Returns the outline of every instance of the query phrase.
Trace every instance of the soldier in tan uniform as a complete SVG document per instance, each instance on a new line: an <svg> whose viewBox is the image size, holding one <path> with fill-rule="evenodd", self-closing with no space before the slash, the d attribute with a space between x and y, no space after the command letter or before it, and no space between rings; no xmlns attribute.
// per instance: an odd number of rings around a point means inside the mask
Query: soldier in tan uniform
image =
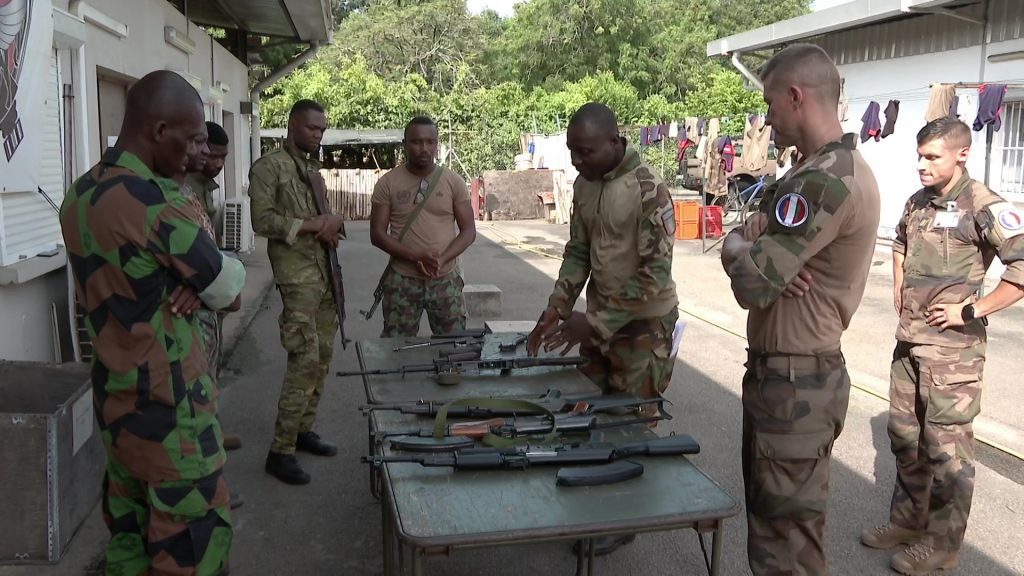
<svg viewBox="0 0 1024 576"><path fill-rule="evenodd" d="M309 174L320 169L320 163L314 158L327 125L325 112L319 104L309 100L300 100L293 105L289 115L287 139L283 148L269 153L256 161L250 170L251 213L254 231L268 238L268 254L284 308L279 319L282 345L288 353L287 366L278 409L274 438L265 466L267 472L286 483L307 484L311 477L299 464L294 453L299 450L322 456L336 456L337 447L323 440L313 431L317 410L332 357L338 325L335 305L330 287L328 258L321 243L335 248L344 233L344 223L340 215L317 216Z"/></svg>
<svg viewBox="0 0 1024 576"><path fill-rule="evenodd" d="M580 369L606 393L629 392L645 398L656 398L668 387L673 368L672 347L673 328L678 317L676 289L671 274L675 219L669 189L642 160L638 152L619 136L615 114L603 104L587 103L574 114L568 127L567 144L579 176L575 182L569 238L556 284L546 307L527 342L529 354L536 355L542 343L548 349L564 348L563 355L577 343L584 362ZM600 539L596 553L606 554L635 537ZM573 311L573 306L587 283L587 313Z"/></svg>
<svg viewBox="0 0 1024 576"><path fill-rule="evenodd" d="M1024 214L979 182L972 180L965 169L971 141L970 129L956 118L942 117L927 124L917 135L920 179L924 187L910 198L898 226L893 248L894 304L899 317L891 374L889 432L897 467L897 479L891 503L889 523L865 531L860 539L867 546L884 549L911 545L893 557L891 567L900 573L915 576L956 567L970 512L974 481L972 422L979 412L986 343L985 318L1024 298ZM1007 267L997 288L982 298L976 298L989 264L997 255Z"/></svg>
<svg viewBox="0 0 1024 576"><path fill-rule="evenodd" d="M730 277L736 300L749 311L747 330L749 353L742 388L743 420L743 466L748 526L748 561L754 575L826 575L824 541L830 457L834 441L841 434L847 410L850 384L839 341L860 303L874 249L879 219L879 195L874 175L856 149L854 134L844 134L835 113L840 93L839 73L825 52L815 45L799 44L780 51L766 65L762 73L769 122L777 131L777 146L795 145L804 158L767 192L759 213L725 239L721 262Z"/></svg>
<svg viewBox="0 0 1024 576"><path fill-rule="evenodd" d="M387 173L376 183L371 200L371 243L391 256L383 282L383 337L411 337L417 335L422 314L426 312L431 330L435 335L465 330L467 317L463 294L464 282L456 267L458 257L475 241L476 233L472 205L465 181L451 169L436 165L438 134L437 125L428 117L416 117L406 125L403 141L406 162Z"/></svg>

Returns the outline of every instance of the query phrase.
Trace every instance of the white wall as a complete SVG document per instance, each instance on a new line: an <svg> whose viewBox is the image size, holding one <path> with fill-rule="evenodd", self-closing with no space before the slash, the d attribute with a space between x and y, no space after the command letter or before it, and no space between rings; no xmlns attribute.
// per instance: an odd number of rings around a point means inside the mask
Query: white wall
<svg viewBox="0 0 1024 576"><path fill-rule="evenodd" d="M845 79L845 93L849 103L849 116L843 127L846 131L860 133L862 116L872 99L880 104L880 119L883 125L886 119L884 111L890 99L900 100L900 110L894 134L877 142L872 139L858 145L859 149L871 167L878 181L882 198L880 236L889 238L902 212L906 199L921 187L916 172L916 133L925 123L930 83L982 82L1019 83L1024 75L1024 61L1019 60L1003 63L986 63L984 77L981 76L982 48L979 46L952 51L839 66L840 73ZM968 169L972 176L981 181L984 177L985 131L972 132L974 137ZM991 186L998 192L1002 132L996 134L992 155ZM976 108L965 110L965 96L976 95L976 89L959 89L961 119L970 125L975 120ZM1024 39L988 45L987 54L1024 50Z"/></svg>
<svg viewBox="0 0 1024 576"><path fill-rule="evenodd" d="M50 362L54 361L53 331L51 327L51 302L57 305L58 324L65 328L60 335L64 352L64 361L73 360L69 338L71 333L65 329L68 325L66 277L63 269L46 275L24 284L15 284L0 286L0 324L3 328L0 334L0 359L16 361L33 361Z"/></svg>

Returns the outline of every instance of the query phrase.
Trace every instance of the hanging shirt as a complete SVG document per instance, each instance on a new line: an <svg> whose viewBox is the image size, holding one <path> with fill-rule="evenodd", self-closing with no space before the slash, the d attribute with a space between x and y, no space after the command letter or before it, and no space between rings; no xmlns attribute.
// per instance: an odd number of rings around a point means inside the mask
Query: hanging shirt
<svg viewBox="0 0 1024 576"><path fill-rule="evenodd" d="M705 136L706 120L702 118L698 120L697 125L698 133L703 136L704 134Z"/></svg>
<svg viewBox="0 0 1024 576"><path fill-rule="evenodd" d="M930 122L936 119L949 115L949 113L952 102L956 96L954 85L948 84L933 84L931 87L928 105L926 113L926 122Z"/></svg>
<svg viewBox="0 0 1024 576"><path fill-rule="evenodd" d="M960 100L959 96L954 96L954 97L950 104L949 113L949 117L955 117L959 118L958 110L959 104L959 100Z"/></svg>
<svg viewBox="0 0 1024 576"><path fill-rule="evenodd" d="M755 172L760 170L767 166L771 132L766 123L765 119L756 115L749 125L744 135L743 153L741 160L741 166L748 171Z"/></svg>
<svg viewBox="0 0 1024 576"><path fill-rule="evenodd" d="M890 100L885 110L886 121L881 133L881 137L884 138L892 134L893 134L899 112L900 100Z"/></svg>
<svg viewBox="0 0 1024 576"><path fill-rule="evenodd" d="M671 138L676 138L679 133L679 126L677 122L673 121L669 126L669 130L668 135Z"/></svg>
<svg viewBox="0 0 1024 576"><path fill-rule="evenodd" d="M1007 86L1002 84L983 84L979 89L979 97L978 114L973 126L975 131L979 131L988 124L992 124L994 131L999 131L1002 124L1001 114L1005 95L1007 91Z"/></svg>
<svg viewBox="0 0 1024 576"><path fill-rule="evenodd" d="M871 101L862 118L863 125L860 133L861 143L865 142L873 137L878 142L881 131L881 124L879 118L879 112L880 106L876 101Z"/></svg>
<svg viewBox="0 0 1024 576"><path fill-rule="evenodd" d="M722 166L725 172L729 173L733 172L735 155L735 151L731 137L726 136L721 139L720 150Z"/></svg>

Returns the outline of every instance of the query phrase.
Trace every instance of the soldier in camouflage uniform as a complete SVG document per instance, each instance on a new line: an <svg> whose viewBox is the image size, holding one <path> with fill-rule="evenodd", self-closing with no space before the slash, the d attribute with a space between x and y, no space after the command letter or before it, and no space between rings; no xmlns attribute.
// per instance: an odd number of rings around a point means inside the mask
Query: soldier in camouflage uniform
<svg viewBox="0 0 1024 576"><path fill-rule="evenodd" d="M200 168L190 168L185 181L196 194L205 213L215 232L214 238L219 247L223 244L221 236L223 226L221 211L216 201L215 194L220 187L216 180L222 171L229 151L230 140L224 128L215 122L207 121L206 125L208 138L207 143L208 152L205 161Z"/></svg>
<svg viewBox="0 0 1024 576"><path fill-rule="evenodd" d="M435 335L465 330L467 317L463 293L464 281L456 269L458 257L475 241L475 223L470 196L464 180L448 168L436 165L438 134L437 125L427 117L416 117L406 125L403 141L406 162L387 173L376 183L371 201L371 242L391 256L383 286L383 337L411 337L417 335L422 314L426 311L430 328Z"/></svg>
<svg viewBox="0 0 1024 576"><path fill-rule="evenodd" d="M748 562L754 575L827 575L824 541L830 458L834 442L843 429L851 384L840 348L841 337L861 301L873 252L879 219L879 196L875 178L856 148L855 134L844 134L835 113L841 88L837 69L821 48L804 44L787 47L767 63L762 74L769 121L777 131L777 146L795 145L804 158L767 191L759 213L725 239L721 258L738 304L749 310L747 333L749 349L742 389L743 421L742 454L748 527Z"/></svg>
<svg viewBox="0 0 1024 576"><path fill-rule="evenodd" d="M985 318L1024 297L1024 214L966 173L971 138L970 129L956 118L946 117L929 122L918 134L919 174L923 187L908 200L893 244L894 304L900 318L891 372L890 405L888 430L897 468L897 479L891 503L889 523L864 531L861 542L871 547L887 549L902 545L911 545L893 557L891 566L903 575L923 575L939 569L952 570L957 564L971 506L974 478L972 422L979 412L986 341ZM997 288L983 298L977 298L989 264L997 255L1007 267Z"/></svg>
<svg viewBox="0 0 1024 576"><path fill-rule="evenodd" d="M629 392L645 398L657 398L668 387L673 369L672 334L678 316L676 288L671 273L675 226L673 207L668 188L643 161L637 151L619 136L615 114L603 104L587 103L577 111L570 121L566 140L580 177L575 180L569 239L554 290L527 344L529 353L536 356L542 343L549 349L580 344L581 370L606 393ZM603 539L598 544L598 553L608 553L634 537ZM573 312L573 306L587 283L587 313Z"/></svg>
<svg viewBox="0 0 1024 576"><path fill-rule="evenodd" d="M327 121L323 108L311 100L300 100L293 105L289 115L287 138L283 148L268 153L253 164L249 174L252 223L257 233L268 238L268 254L284 307L279 319L282 345L289 355L278 408L274 437L265 466L266 471L286 483L305 484L312 479L296 460L295 451L300 450L323 456L335 456L337 447L321 439L313 430L325 379L330 367L338 324L330 281L329 261L321 243L336 248L344 230L344 222L339 215L317 216L309 177L321 167L313 157L318 151Z"/></svg>
<svg viewBox="0 0 1024 576"><path fill-rule="evenodd" d="M239 261L224 257L208 236L193 221L186 200L170 177L183 171L187 154L193 151L203 125L203 105L197 92L177 74L160 70L143 77L128 91L126 113L116 145L107 149L100 162L72 184L61 206L61 229L73 271L77 298L85 312L85 323L95 351L91 373L95 410L108 458L102 501L103 515L112 535L106 556L106 572L112 575L226 575L232 535L228 489L221 472L225 458L217 416L217 391L208 373L195 320L189 315L200 303L217 310L237 302L246 274Z"/></svg>

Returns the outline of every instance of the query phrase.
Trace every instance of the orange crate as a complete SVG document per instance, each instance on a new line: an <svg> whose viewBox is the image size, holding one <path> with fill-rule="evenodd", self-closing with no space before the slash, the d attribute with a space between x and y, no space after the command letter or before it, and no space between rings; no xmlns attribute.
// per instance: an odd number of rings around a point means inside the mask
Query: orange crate
<svg viewBox="0 0 1024 576"><path fill-rule="evenodd" d="M687 240L698 239L700 236L700 222L701 208L698 202L694 201L687 201L677 200L673 202L676 229L675 234L675 239Z"/></svg>

